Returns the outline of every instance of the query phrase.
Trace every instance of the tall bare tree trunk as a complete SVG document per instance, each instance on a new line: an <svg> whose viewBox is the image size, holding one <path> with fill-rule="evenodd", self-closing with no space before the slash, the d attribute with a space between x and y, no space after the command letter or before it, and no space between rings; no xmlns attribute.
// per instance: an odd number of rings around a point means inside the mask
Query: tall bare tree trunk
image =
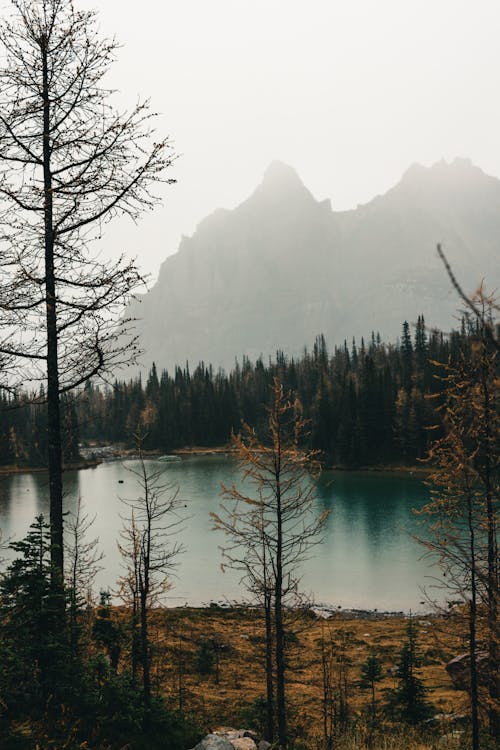
<svg viewBox="0 0 500 750"><path fill-rule="evenodd" d="M282 553L283 536L280 479L279 464L276 473L276 512L277 527L276 540L277 544L276 551L275 605L276 671L277 716L279 745L284 750L288 744L285 681L285 658L284 651L285 645L282 596L283 590Z"/></svg>
<svg viewBox="0 0 500 750"><path fill-rule="evenodd" d="M141 594L141 609L140 613L141 621L141 660L143 675L143 689L144 711L143 728L147 729L149 728L151 709L151 688L150 665L149 649L148 628L148 617L147 596Z"/></svg>
<svg viewBox="0 0 500 750"><path fill-rule="evenodd" d="M266 675L266 740L272 744L274 740L274 700L273 677L273 657L272 653L273 649L272 614L272 598L266 584L264 595L265 622L266 644L266 655L265 659Z"/></svg>
<svg viewBox="0 0 500 750"><path fill-rule="evenodd" d="M487 340L483 338L482 345L483 349L481 373L481 383L483 406L484 432L484 444L483 448L484 460L484 481L486 493L487 551L487 601L488 607L489 659L488 682L490 703L489 711L490 735L497 740L500 734L499 700L500 696L498 629L498 551L497 547L496 512L494 505L492 474L492 455L491 414L492 409L487 356Z"/></svg>
<svg viewBox="0 0 500 750"><path fill-rule="evenodd" d="M42 36L40 43L42 58L43 94L43 171L44 179L45 273L47 349L47 371L48 459L50 498L50 517L52 582L58 600L57 609L64 609L64 599L62 593L64 580L62 482L62 452L59 384L58 340L54 259L53 196L51 165L49 75L48 68L47 49L48 41L46 36Z"/></svg>
<svg viewBox="0 0 500 750"><path fill-rule="evenodd" d="M274 740L275 725L274 702L273 647L272 596L272 587L269 581L269 565L266 534L266 529L263 506L261 508L260 527L262 554L262 585L265 620L265 660L266 682L266 735L265 739L272 744Z"/></svg>
<svg viewBox="0 0 500 750"><path fill-rule="evenodd" d="M323 729L323 737L325 750L332 750L333 746L334 712L332 685L332 674L331 669L332 665L331 658L331 642L329 642L327 651L323 622L322 627L321 646L322 668L322 707Z"/></svg>
<svg viewBox="0 0 500 750"><path fill-rule="evenodd" d="M479 750L479 705L477 671L477 636L476 632L477 618L477 591L476 568L475 528L473 516L472 496L469 488L467 494L468 519L469 537L470 561L471 580L470 584L471 594L471 599L469 605L469 644L470 666L470 684L469 688L471 708L472 738L472 750Z"/></svg>

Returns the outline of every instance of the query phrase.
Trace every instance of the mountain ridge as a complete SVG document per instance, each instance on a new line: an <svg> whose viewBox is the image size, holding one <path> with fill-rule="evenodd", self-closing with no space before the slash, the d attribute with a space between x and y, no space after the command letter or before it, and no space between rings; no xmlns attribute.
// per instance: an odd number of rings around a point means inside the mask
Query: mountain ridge
<svg viewBox="0 0 500 750"><path fill-rule="evenodd" d="M138 318L137 331L144 350L143 363L147 369L154 360L159 368L203 360L229 369L237 358L274 355L278 348L289 355L298 354L323 332L329 344L340 344L344 339L378 330L386 340L396 339L402 319L414 320L422 312L431 326L451 328L458 303L434 249L440 241L467 291L472 291L486 274L490 289L498 282L498 261L500 245L500 181L488 175L465 158L447 162L443 160L429 167L412 164L394 187L353 210L333 211L329 200L317 201L291 166L273 161L251 195L232 210L220 208L202 220L191 237L182 237L177 253L168 257L161 266L158 281L148 293L132 304L126 314Z"/></svg>

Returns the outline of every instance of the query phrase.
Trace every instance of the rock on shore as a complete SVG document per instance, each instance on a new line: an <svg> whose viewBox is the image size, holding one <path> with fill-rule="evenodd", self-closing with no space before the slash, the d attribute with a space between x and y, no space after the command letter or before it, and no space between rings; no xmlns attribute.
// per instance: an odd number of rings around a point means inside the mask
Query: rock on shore
<svg viewBox="0 0 500 750"><path fill-rule="evenodd" d="M259 738L258 734L251 730L247 729L243 729L237 730L233 728L225 727L215 730L206 736L197 744L193 750L269 750L271 744Z"/></svg>

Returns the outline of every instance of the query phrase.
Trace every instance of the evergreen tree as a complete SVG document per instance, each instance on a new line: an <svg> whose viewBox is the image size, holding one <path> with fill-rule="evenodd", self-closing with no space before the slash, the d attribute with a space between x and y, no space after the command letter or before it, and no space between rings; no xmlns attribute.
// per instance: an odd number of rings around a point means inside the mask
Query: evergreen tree
<svg viewBox="0 0 500 750"><path fill-rule="evenodd" d="M388 711L392 718L410 724L419 724L429 718L433 711L432 707L426 700L427 690L418 675L418 669L421 663L417 647L417 630L414 620L410 615L406 631L407 639L400 653L397 668L398 686L389 692Z"/></svg>
<svg viewBox="0 0 500 750"><path fill-rule="evenodd" d="M369 734L368 745L371 746L373 734L377 721L376 685L384 677L383 672L382 663L376 655L372 654L367 659L361 667L361 687L365 689L369 689L371 693L371 698L369 718Z"/></svg>
<svg viewBox="0 0 500 750"><path fill-rule="evenodd" d="M401 374L402 386L406 391L410 391L411 389L413 370L413 349L410 332L410 328L408 322L404 321L402 329L402 336L400 348L401 354Z"/></svg>
<svg viewBox="0 0 500 750"><path fill-rule="evenodd" d="M64 671L60 668L69 655L67 636L64 632L53 639L53 627L57 612L51 585L50 530L41 514L31 526L24 540L10 543L10 549L19 555L9 566L0 584L0 645L2 656L0 669L2 694L9 697L9 703L13 712L24 713L24 703L32 710L43 710L49 701L64 700L71 685L71 678L62 682Z"/></svg>

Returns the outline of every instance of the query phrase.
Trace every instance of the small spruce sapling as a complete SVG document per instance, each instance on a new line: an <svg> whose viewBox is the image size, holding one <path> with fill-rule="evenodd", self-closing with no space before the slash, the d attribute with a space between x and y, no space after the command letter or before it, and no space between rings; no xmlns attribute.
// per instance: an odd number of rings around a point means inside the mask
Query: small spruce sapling
<svg viewBox="0 0 500 750"><path fill-rule="evenodd" d="M375 654L371 654L361 667L361 680L360 685L362 689L369 689L371 693L371 698L369 712L369 719L368 723L369 733L369 745L371 745L373 732L377 723L377 710L376 693L375 689L378 682L383 679L383 673L382 662Z"/></svg>
<svg viewBox="0 0 500 750"><path fill-rule="evenodd" d="M200 646L196 655L196 668L199 674L204 675L212 674L214 667L214 652L210 643L206 641L203 641Z"/></svg>
<svg viewBox="0 0 500 750"><path fill-rule="evenodd" d="M392 718L413 725L421 723L431 716L433 709L430 703L426 700L427 690L419 676L417 671L421 663L417 648L417 630L414 620L410 616L406 629L407 639L401 650L397 666L398 686L389 692L388 713Z"/></svg>

